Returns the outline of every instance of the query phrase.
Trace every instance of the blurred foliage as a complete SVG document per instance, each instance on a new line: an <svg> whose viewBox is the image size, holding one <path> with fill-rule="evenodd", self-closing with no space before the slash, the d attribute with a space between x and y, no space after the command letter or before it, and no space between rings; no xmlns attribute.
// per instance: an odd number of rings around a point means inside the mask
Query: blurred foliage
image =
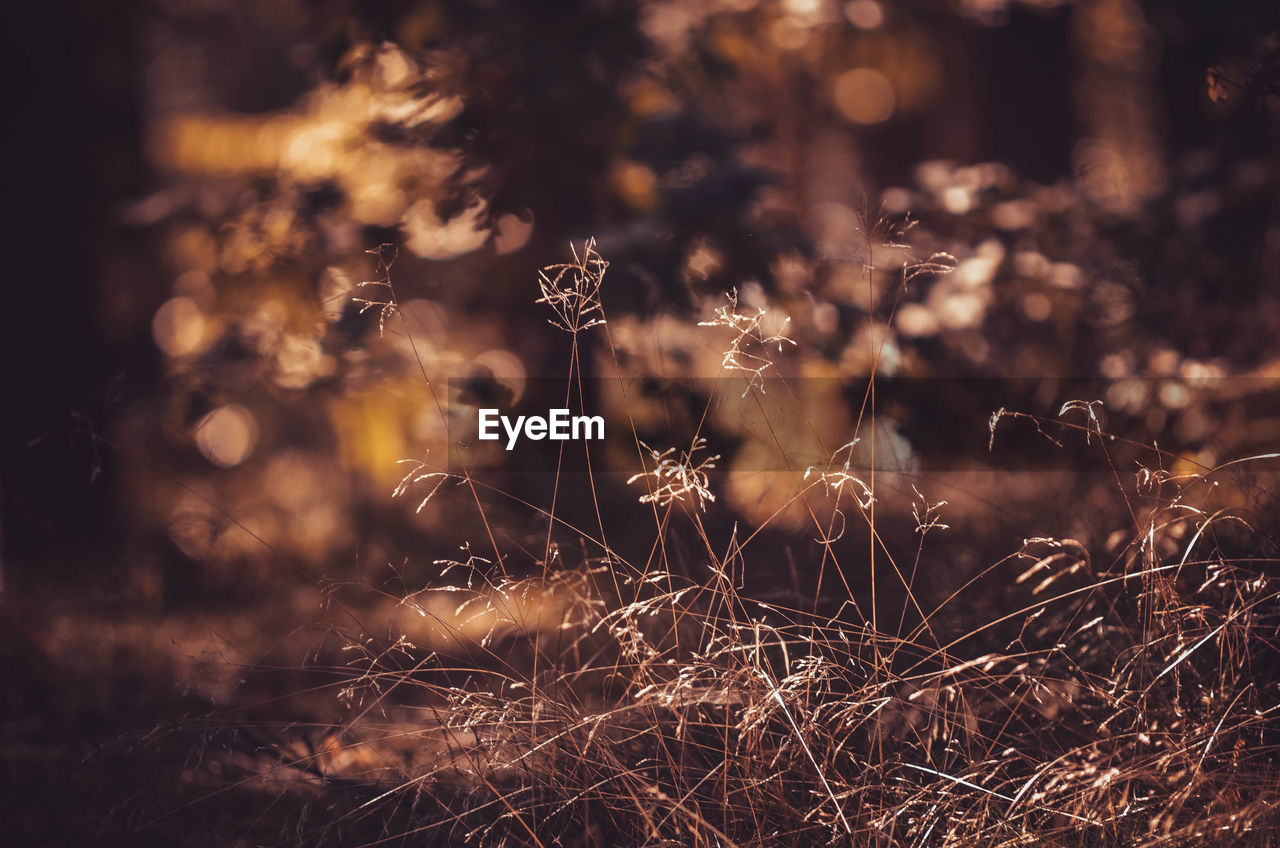
<svg viewBox="0 0 1280 848"><path fill-rule="evenodd" d="M1216 47L1195 40L1207 13L1190 4L1145 7L1131 0L902 2L806 0L664 0L547 6L507 2L402 2L366 7L340 2L162 4L143 21L148 151L160 185L128 208L127 219L153 233L170 281L148 317L165 379L114 423L129 457L124 485L141 544L169 551L163 579L143 568L141 593L157 600L187 582L229 584L275 552L324 572L400 557L415 536L452 545L476 529L443 499L418 513L388 500L405 458L443 462L450 452L445 423L460 416L448 379L489 378L509 386L565 372L569 341L534 310L536 269L565 259L568 245L594 235L611 268L603 295L618 360L597 338L588 373L668 380L683 374L692 397L712 395L725 340L703 322L736 290L741 310L765 312L796 344L776 357L778 376L816 378L796 408L822 411L820 444L842 444L858 419L861 397L841 388L861 378L1091 377L1121 427L1208 465L1272 439L1280 411L1239 418L1241 397L1268 393L1279 368L1268 352L1280 311L1280 224L1266 47L1252 44L1262 20L1250 12L1219 19ZM736 406L720 405L709 436L726 444L726 497L749 522L763 523L800 481L763 475L770 449ZM907 408L881 410L878 441L908 470L914 450L981 452L991 409L972 402L975 419L940 425ZM123 282L101 293L109 315L128 313L135 302ZM815 434L801 413L782 440L796 445ZM941 261L904 281L904 263ZM1052 386L1035 411L1054 413Z"/></svg>
<svg viewBox="0 0 1280 848"><path fill-rule="evenodd" d="M242 837L264 827L282 840L292 801L195 765L227 737L259 758L276 744L248 734L316 730L328 756L358 760L362 748L328 744L375 713L328 688L350 671L376 690L380 663L398 663L392 714L422 683L404 640L444 656L494 648L437 678L462 697L490 660L536 669L623 560L664 569L713 595L816 608L840 641L878 574L879 607L906 609L905 584L928 606L972 589L930 621L943 632L968 633L1037 591L974 575L1055 535L1120 575L1144 558L1274 557L1280 550L1274 479L1255 462L1231 466L1200 487L1202 469L1280 446L1280 162L1275 142L1280 4L1153 0L608 0L568 4L486 0L156 0L146 3L8 4L15 126L4 166L13 190L13 276L37 296L9 304L16 410L5 452L0 628L8 720L0 724L14 840L87 842L149 824L175 842L224 839L181 793L224 799ZM571 366L611 428L591 467L529 474L493 443L454 453L479 403L561 407ZM1177 652L1262 634L1271 618L1244 627L1263 583L1210 583L1194 564L1141 590L1196 626L1150 642L1142 667L1164 667ZM607 323L574 336L553 326L542 270L584 256L590 239L609 272L599 291ZM419 808L396 797L394 814L361 798L327 811L384 839ZM1207 699L1177 717L1198 771L1224 722ZM485 469L469 487L433 475L460 455ZM923 708L905 688L889 695L909 727ZM395 741L443 764L439 747L396 729ZM1048 436L1063 442L1058 466L1034 467ZM213 706L245 710L235 721L193 721ZM992 639L1021 638L1016 617L1001 617ZM302 815L326 815L318 779ZM361 641L354 655L332 641L350 626ZM944 543L924 549L922 532L946 522ZM1180 699L1208 691L1168 675ZM874 461L875 513L860 479ZM1228 649L1219 693L1238 678ZM585 535L608 533L608 562ZM1232 706L1252 713L1257 686Z"/></svg>

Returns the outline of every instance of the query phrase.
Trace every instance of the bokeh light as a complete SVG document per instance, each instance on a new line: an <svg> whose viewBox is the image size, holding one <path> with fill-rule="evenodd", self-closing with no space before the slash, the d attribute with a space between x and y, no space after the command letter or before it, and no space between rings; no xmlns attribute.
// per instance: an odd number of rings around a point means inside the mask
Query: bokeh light
<svg viewBox="0 0 1280 848"><path fill-rule="evenodd" d="M187 356L199 352L205 344L207 323L204 313L191 297L179 296L166 301L155 314L152 321L152 336L157 346L167 355L173 357Z"/></svg>
<svg viewBox="0 0 1280 848"><path fill-rule="evenodd" d="M240 404L232 403L218 408L205 415L196 426L194 435L196 444L202 455L211 463L222 468L229 468L242 464L253 452L258 442L258 426L255 418L249 410Z"/></svg>
<svg viewBox="0 0 1280 848"><path fill-rule="evenodd" d="M867 67L851 69L837 77L834 84L833 97L836 108L848 120L861 125L872 125L885 122L894 114L896 100L893 85L882 71Z"/></svg>

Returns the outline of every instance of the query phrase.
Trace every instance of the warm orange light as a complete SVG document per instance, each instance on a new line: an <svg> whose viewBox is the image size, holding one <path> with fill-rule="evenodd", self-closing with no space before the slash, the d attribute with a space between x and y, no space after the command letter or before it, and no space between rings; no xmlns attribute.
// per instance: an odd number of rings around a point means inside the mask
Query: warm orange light
<svg viewBox="0 0 1280 848"><path fill-rule="evenodd" d="M256 420L250 411L241 405L232 403L219 408L206 415L196 428L195 439L197 447L205 458L215 465L226 468L241 464L252 454L258 439L258 430Z"/></svg>
<svg viewBox="0 0 1280 848"><path fill-rule="evenodd" d="M848 71L838 77L835 83L833 94L835 106L844 117L857 124L870 125L884 122L892 116L897 105L893 86L885 75L876 69L863 67Z"/></svg>

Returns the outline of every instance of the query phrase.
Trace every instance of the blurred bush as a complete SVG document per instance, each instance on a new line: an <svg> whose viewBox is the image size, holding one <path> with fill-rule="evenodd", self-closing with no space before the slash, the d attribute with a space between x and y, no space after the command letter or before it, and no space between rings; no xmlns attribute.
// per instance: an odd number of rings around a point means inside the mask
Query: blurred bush
<svg viewBox="0 0 1280 848"><path fill-rule="evenodd" d="M878 409L876 464L911 473L919 451L981 453L991 411L957 378L1049 378L1040 395L1018 398L1043 415L1057 412L1062 378L1092 378L1119 426L1209 465L1262 440L1256 421L1230 420L1229 376L1273 374L1260 352L1276 329L1275 154L1241 153L1228 132L1248 105L1211 102L1201 74L1194 89L1164 87L1200 13L1187 7L1155 13L1127 0L933 3L675 0L538 11L513 3L401 3L361 13L336 4L166 9L147 22L149 151L163 185L130 207L130 220L153 230L172 284L149 323L164 364L164 382L116 423L131 459L126 486L143 543L168 550L195 573L262 571L275 550L307 568L329 571L400 556L416 533L454 543L468 525L435 500L417 516L388 499L405 459L445 462L454 405L449 378L495 378L509 387L566 370L568 343L533 311L535 272L590 234L612 266L604 296L618 359L598 344L590 372L680 382L693 399L720 398L707 435L726 444L726 497L750 522L763 523L794 491L805 464L771 455L779 441L814 459L848 439L860 416L859 379L931 379L974 419L941 426L911 407ZM704 326L729 294L796 343L776 355L774 369L813 395L779 402L771 420L786 431L763 439L731 387L707 382L721 370L724 335ZM1186 98L1199 104L1197 131L1166 126ZM1038 52L1058 63L1021 81L1018 62ZM146 571L144 595L167 591ZM760 470L790 463L780 480ZM1026 138L988 138L994 127Z"/></svg>

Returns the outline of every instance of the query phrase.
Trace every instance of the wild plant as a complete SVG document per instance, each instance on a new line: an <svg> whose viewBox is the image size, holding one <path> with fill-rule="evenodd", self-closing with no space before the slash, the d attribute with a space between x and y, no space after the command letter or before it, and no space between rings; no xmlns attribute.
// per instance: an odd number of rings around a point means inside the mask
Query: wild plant
<svg viewBox="0 0 1280 848"><path fill-rule="evenodd" d="M830 513L807 506L823 557L813 572L837 574L845 595L836 607L755 597L745 589L750 569L776 569L760 528L721 530L713 437L699 432L687 450L651 448L630 432L640 469L625 481L643 486L625 523L652 523L653 542L645 559L629 558L607 538L616 518L599 505L603 471L590 473L596 528L569 526L550 508L529 507L547 523L546 544L519 569L486 520L492 554L443 562L439 581L394 599L393 627L382 637L351 633L349 679L340 690L349 714L332 748L294 760L368 787L350 812L303 836L319 841L386 808L412 808L411 822L385 838L485 845L881 845L924 846L1276 844L1278 598L1270 559L1238 552L1251 535L1243 513L1214 505L1213 493L1240 465L1272 462L1275 454L1192 473L1168 473L1160 450L1128 482L1107 453L1111 441L1098 402L1072 401L1052 421L1002 409L991 418L991 439L1005 418L1031 420L1038 429L1081 432L1106 459L1131 522L1128 533L1104 546L1037 534L939 600L920 588L922 561L947 560L947 504L914 490L915 561L903 569L875 518L876 477L851 464L857 432L824 465L807 468L793 501L825 495ZM582 380L577 338L594 327L610 345L603 281L607 264L589 241L572 259L539 274L540 298L575 343L571 378ZM790 340L760 330L762 314L741 314L732 298L707 324L733 331L721 366L746 374L749 395ZM873 555L862 560L844 543L848 509L864 524ZM415 463L395 494L421 487L435 495L444 477ZM877 558L897 577L900 609L874 588ZM950 268L948 256L902 267L900 280ZM940 625L959 611L968 624L954 633ZM978 592L994 580L1001 588L999 605Z"/></svg>

